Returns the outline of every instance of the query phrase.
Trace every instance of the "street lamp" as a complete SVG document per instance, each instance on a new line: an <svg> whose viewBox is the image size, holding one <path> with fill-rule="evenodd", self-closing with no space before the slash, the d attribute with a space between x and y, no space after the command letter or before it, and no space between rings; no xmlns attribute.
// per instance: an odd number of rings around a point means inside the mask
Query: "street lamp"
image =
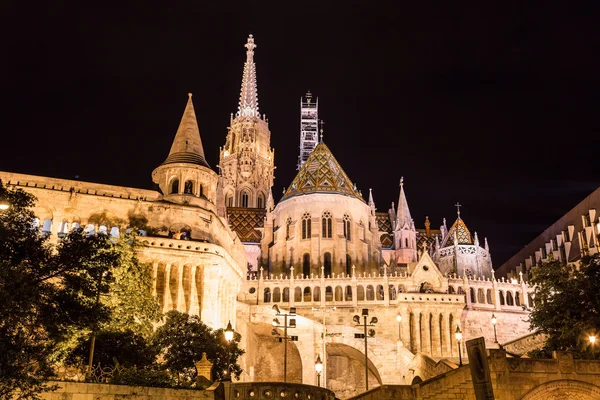
<svg viewBox="0 0 600 400"><path fill-rule="evenodd" d="M3 194L1 195L0 196L0 211L4 211L10 208L10 204L7 199L6 199L4 194ZM2 180L0 178L0 188L1 192L5 192L5 190L3 188Z"/></svg>
<svg viewBox="0 0 600 400"><path fill-rule="evenodd" d="M234 335L234 331L232 327L230 320L224 332L225 338L228 341L226 342L231 342L231 339L232 341Z"/></svg>
<svg viewBox="0 0 600 400"><path fill-rule="evenodd" d="M284 334L282 338L275 328L272 331L272 335L277 336L279 341L284 341L284 384L287 380L287 341L290 340L294 341L297 340L297 336L287 336L287 328L296 328L296 321L293 317L289 321L289 327L288 324L288 317L296 315L296 307L290 307L289 313L282 313L277 304L276 304L271 308L276 311L276 316L280 316L283 317L283 325L281 325L278 318L273 318L273 326L280 328L284 328Z"/></svg>
<svg viewBox="0 0 600 400"><path fill-rule="evenodd" d="M375 330L370 328L367 333L367 326L374 326L378 321L377 317L372 317L368 325L367 322L367 318L369 313L369 309L362 309L362 315L365 321L361 324L359 315L354 315L353 320L356 324L364 327L364 334L355 334L355 338L360 338L364 337L365 345L365 379L366 391L368 391L368 371L369 373L368 364L368 349L367 340L368 336L375 337Z"/></svg>
<svg viewBox="0 0 600 400"><path fill-rule="evenodd" d="M459 356L459 366L462 366L462 354L461 347L462 337L462 333L458 325L457 328L455 332L455 337L458 342Z"/></svg>
<svg viewBox="0 0 600 400"><path fill-rule="evenodd" d="M399 325L399 339L400 343L402 341L401 332L401 326L402 316L399 312L396 317L396 319Z"/></svg>
<svg viewBox="0 0 600 400"><path fill-rule="evenodd" d="M497 336L496 327L497 319L494 314L492 314L491 321L493 325L494 333L495 343L498 343Z"/></svg>
<svg viewBox="0 0 600 400"><path fill-rule="evenodd" d="M315 368L317 375L317 386L321 387L320 386L320 380L321 374L323 370L323 364L320 358L320 355L318 355L315 364Z"/></svg>
<svg viewBox="0 0 600 400"><path fill-rule="evenodd" d="M592 335L588 337L590 343L592 348L592 356L594 360L595 358L595 351L594 344L595 346L596 336L594 335Z"/></svg>

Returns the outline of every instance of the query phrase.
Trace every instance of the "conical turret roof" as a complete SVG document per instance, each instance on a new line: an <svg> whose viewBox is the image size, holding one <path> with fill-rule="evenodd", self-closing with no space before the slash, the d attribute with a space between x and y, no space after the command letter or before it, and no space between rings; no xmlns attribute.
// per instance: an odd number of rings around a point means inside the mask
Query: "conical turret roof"
<svg viewBox="0 0 600 400"><path fill-rule="evenodd" d="M204 166L210 168L206 161L192 100L192 94L188 93L188 101L168 156L162 164L181 163L186 163Z"/></svg>
<svg viewBox="0 0 600 400"><path fill-rule="evenodd" d="M451 227L447 233L446 238L442 246L443 247L454 246L454 233L456 232L457 241L458 241L457 245L474 245L473 238L470 232L466 225L459 215L457 219Z"/></svg>
<svg viewBox="0 0 600 400"><path fill-rule="evenodd" d="M328 147L322 142L317 145L301 168L281 199L281 201L285 200L294 196L315 193L335 193L354 197L359 199L364 202L364 200L335 158Z"/></svg>

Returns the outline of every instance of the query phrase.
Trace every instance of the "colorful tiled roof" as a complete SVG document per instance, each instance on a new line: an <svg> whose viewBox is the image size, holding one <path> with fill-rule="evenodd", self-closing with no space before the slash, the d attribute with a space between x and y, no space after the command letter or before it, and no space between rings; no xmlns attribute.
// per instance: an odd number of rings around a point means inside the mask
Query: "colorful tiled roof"
<svg viewBox="0 0 600 400"><path fill-rule="evenodd" d="M280 201L283 201L294 196L315 193L335 193L354 197L364 202L364 200L360 194L341 167L327 146L321 142L316 146L290 185L285 192Z"/></svg>
<svg viewBox="0 0 600 400"><path fill-rule="evenodd" d="M262 235L262 233L256 229L264 227L264 220L266 213L266 209L254 208L228 207L227 212L228 220L231 228L238 236L242 242L260 242Z"/></svg>
<svg viewBox="0 0 600 400"><path fill-rule="evenodd" d="M454 246L454 232L456 232L458 242L457 245L472 245L474 244L472 235L463 220L459 216L449 230L443 243L442 242L442 247Z"/></svg>

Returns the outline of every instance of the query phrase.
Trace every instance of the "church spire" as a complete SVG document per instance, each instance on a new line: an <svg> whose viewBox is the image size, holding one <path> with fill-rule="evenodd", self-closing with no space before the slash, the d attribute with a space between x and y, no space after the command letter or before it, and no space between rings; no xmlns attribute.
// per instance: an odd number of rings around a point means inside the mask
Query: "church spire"
<svg viewBox="0 0 600 400"><path fill-rule="evenodd" d="M246 54L247 56L244 66L241 90L239 106L236 117L260 117L258 106L258 100L256 74L256 67L253 59L254 53L254 49L258 46L254 43L254 39L251 33L245 46L247 50Z"/></svg>
<svg viewBox="0 0 600 400"><path fill-rule="evenodd" d="M202 143L193 104L192 99L192 93L188 93L188 100L175 137L168 156L162 164L183 163L195 164L210 168L207 162L206 162Z"/></svg>
<svg viewBox="0 0 600 400"><path fill-rule="evenodd" d="M405 193L403 187L403 177L401 177L400 182L400 191L396 214L396 231L403 228L408 229L414 229L414 224L412 220Z"/></svg>

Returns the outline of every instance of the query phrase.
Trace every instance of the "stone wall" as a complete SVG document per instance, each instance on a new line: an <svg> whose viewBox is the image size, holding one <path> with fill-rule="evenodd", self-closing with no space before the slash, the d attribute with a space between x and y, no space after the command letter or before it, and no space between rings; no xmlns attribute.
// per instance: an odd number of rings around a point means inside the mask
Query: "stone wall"
<svg viewBox="0 0 600 400"><path fill-rule="evenodd" d="M224 399L224 392L223 385L218 383L205 390L194 390L161 388L134 386L69 382L49 382L49 385L57 384L60 387L55 391L43 393L40 399L47 400L118 400L122 399L133 400L196 400L200 399L207 400L220 400Z"/></svg>
<svg viewBox="0 0 600 400"><path fill-rule="evenodd" d="M508 358L504 350L491 349L488 360L495 399L508 400L552 400L569 399L592 400L600 398L600 361L584 360L574 360L570 352L556 352L553 359ZM352 398L352 399L379 400L395 399L402 400L453 400L457 399L476 400L470 369L468 365L438 376L424 382L401 386L385 385Z"/></svg>

